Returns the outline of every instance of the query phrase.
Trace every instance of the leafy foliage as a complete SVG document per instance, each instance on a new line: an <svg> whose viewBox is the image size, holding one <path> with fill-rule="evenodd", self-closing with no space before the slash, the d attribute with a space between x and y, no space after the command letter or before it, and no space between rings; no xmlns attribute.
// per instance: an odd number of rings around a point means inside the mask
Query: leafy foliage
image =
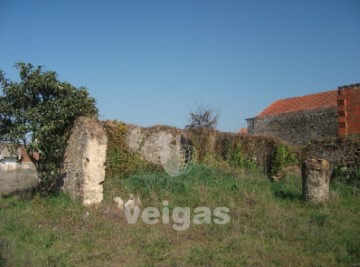
<svg viewBox="0 0 360 267"><path fill-rule="evenodd" d="M245 169L251 172L255 172L257 170L257 166L255 162L252 160L245 157L244 156L241 149L241 145L240 144L236 144L234 149L232 152L230 162L234 165L241 168Z"/></svg>
<svg viewBox="0 0 360 267"><path fill-rule="evenodd" d="M66 146L68 134L71 126L75 119L80 116L97 116L97 110L95 106L95 100L89 96L88 91L83 87L77 88L67 82L60 82L57 78L57 74L53 71L43 71L41 65L35 68L32 64L18 63L14 66L19 70L20 78L20 82L11 81L5 78L5 74L0 70L0 80L3 94L0 98L0 141L22 144L26 147L28 154L36 167L44 185L49 186L54 179L58 177Z"/></svg>
<svg viewBox="0 0 360 267"><path fill-rule="evenodd" d="M158 168L156 166L146 161L141 157L139 153L133 152L130 151L126 143L125 136L127 132L127 128L125 124L121 122L113 121L106 121L104 125L107 135L109 139L108 144L106 167L106 172L107 178L105 183L105 187L112 179L120 179L127 178L135 173L140 172L144 170L155 170Z"/></svg>
<svg viewBox="0 0 360 267"><path fill-rule="evenodd" d="M276 176L284 167L298 163L298 158L297 160L296 154L291 151L290 151L288 147L284 145L280 145L274 150L273 157L271 171L271 176Z"/></svg>

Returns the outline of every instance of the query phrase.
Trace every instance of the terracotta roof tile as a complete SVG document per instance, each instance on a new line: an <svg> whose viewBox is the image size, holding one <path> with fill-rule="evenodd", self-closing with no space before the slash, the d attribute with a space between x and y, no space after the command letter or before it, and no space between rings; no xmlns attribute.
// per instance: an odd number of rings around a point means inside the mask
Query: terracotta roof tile
<svg viewBox="0 0 360 267"><path fill-rule="evenodd" d="M247 134L248 132L247 128L240 128L238 131L239 134Z"/></svg>
<svg viewBox="0 0 360 267"><path fill-rule="evenodd" d="M297 111L304 110L309 110L313 109L337 106L337 90L328 91L314 94L297 97L289 98L278 100L274 102L259 114L258 116L266 116L284 113Z"/></svg>

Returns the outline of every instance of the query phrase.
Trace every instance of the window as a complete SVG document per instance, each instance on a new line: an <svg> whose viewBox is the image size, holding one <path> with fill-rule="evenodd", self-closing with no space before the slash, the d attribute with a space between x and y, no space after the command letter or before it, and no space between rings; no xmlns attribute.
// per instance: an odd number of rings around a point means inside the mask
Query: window
<svg viewBox="0 0 360 267"><path fill-rule="evenodd" d="M339 122L339 128L346 128L346 126L345 122L341 122L340 124Z"/></svg>

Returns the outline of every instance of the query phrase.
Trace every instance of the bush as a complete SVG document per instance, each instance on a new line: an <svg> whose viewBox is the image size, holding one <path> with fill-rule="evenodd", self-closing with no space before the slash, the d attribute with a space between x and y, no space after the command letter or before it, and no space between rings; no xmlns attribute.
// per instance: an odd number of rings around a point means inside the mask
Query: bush
<svg viewBox="0 0 360 267"><path fill-rule="evenodd" d="M289 149L286 145L280 145L275 148L272 158L271 171L271 176L276 176L284 167L292 165L298 164L298 160L296 154Z"/></svg>
<svg viewBox="0 0 360 267"><path fill-rule="evenodd" d="M251 172L255 172L257 170L257 166L255 162L253 160L245 158L242 153L240 144L236 144L235 147L236 148L232 151L231 156L230 163L235 166L238 167L245 169Z"/></svg>
<svg viewBox="0 0 360 267"><path fill-rule="evenodd" d="M350 169L338 167L334 169L332 176L333 179L338 180L348 185L349 185L360 188L360 169Z"/></svg>
<svg viewBox="0 0 360 267"><path fill-rule="evenodd" d="M138 153L132 152L129 149L126 143L125 136L126 138L127 128L125 124L120 122L113 121L111 122L105 122L104 125L108 138L108 145L106 167L106 172L107 178L113 179L114 178L126 178L130 176L135 173L146 170L154 170L158 168L155 165L145 161Z"/></svg>

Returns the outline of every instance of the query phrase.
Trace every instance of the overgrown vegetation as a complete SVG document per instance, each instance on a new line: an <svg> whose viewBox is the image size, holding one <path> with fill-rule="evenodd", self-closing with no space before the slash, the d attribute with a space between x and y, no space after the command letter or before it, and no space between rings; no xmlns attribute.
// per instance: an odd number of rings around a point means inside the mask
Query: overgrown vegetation
<svg viewBox="0 0 360 267"><path fill-rule="evenodd" d="M360 192L353 187L339 182L331 182L330 201L323 205L304 204L301 200L301 177L289 177L277 183L273 183L262 175L235 175L202 165L196 165L192 172L180 178L172 178L162 172L143 172L132 175L127 179L114 179L114 185L106 189L105 195L109 196L99 209L81 207L81 202L73 202L65 195L52 196L47 198L36 197L31 199L14 197L0 199L0 265L13 266L174 266L346 266L356 265L360 260L360 229L357 224L360 213ZM140 195L144 208L152 206L162 210L164 200L168 200L170 210L177 206L188 207L193 212L196 207L205 206L213 209L219 206L225 206L230 208L231 223L224 225L209 224L199 225L191 224L187 230L180 232L172 230L172 221L168 224L158 223L154 225L144 224L141 219L134 225L127 225L125 216L120 214L112 200L113 196L120 196L125 199L129 193Z"/></svg>
<svg viewBox="0 0 360 267"><path fill-rule="evenodd" d="M42 182L42 189L46 192L50 190L54 184L53 182L59 177L60 173L68 137L71 127L75 119L80 116L86 116L97 117L97 110L95 106L95 100L89 96L88 91L83 87L77 88L67 82L62 82L57 79L57 74L53 71L43 71L41 65L35 68L32 64L18 63L14 66L19 70L20 82L7 80L4 73L0 70L0 83L4 94L0 98L0 141L25 146L28 154L35 165Z"/></svg>
<svg viewBox="0 0 360 267"><path fill-rule="evenodd" d="M286 166L298 164L298 160L296 154L292 151L290 150L288 146L284 145L280 145L275 148L275 149L273 153L271 169L271 176L275 176Z"/></svg>
<svg viewBox="0 0 360 267"><path fill-rule="evenodd" d="M216 134L216 128L218 121L219 117L219 113L210 108L206 108L202 105L197 105L197 109L193 112L190 112L189 123L185 128L189 131L189 134L193 145L197 151L198 160L203 161L206 156L211 156L213 153L211 144Z"/></svg>
<svg viewBox="0 0 360 267"><path fill-rule="evenodd" d="M332 177L335 180L340 181L344 183L355 187L360 188L360 169L352 169L341 167L339 167L334 169Z"/></svg>
<svg viewBox="0 0 360 267"><path fill-rule="evenodd" d="M108 145L106 167L106 182L109 179L122 179L127 178L133 174L145 171L158 170L159 167L145 161L139 154L135 152L131 152L128 147L125 140L127 131L128 130L126 124L116 121L105 121L104 125L108 139Z"/></svg>
<svg viewBox="0 0 360 267"><path fill-rule="evenodd" d="M234 167L239 167L243 169L245 169L251 172L255 172L257 170L257 166L255 162L252 160L245 157L244 156L242 152L240 143L237 143L231 155L230 164L234 164L236 166Z"/></svg>

